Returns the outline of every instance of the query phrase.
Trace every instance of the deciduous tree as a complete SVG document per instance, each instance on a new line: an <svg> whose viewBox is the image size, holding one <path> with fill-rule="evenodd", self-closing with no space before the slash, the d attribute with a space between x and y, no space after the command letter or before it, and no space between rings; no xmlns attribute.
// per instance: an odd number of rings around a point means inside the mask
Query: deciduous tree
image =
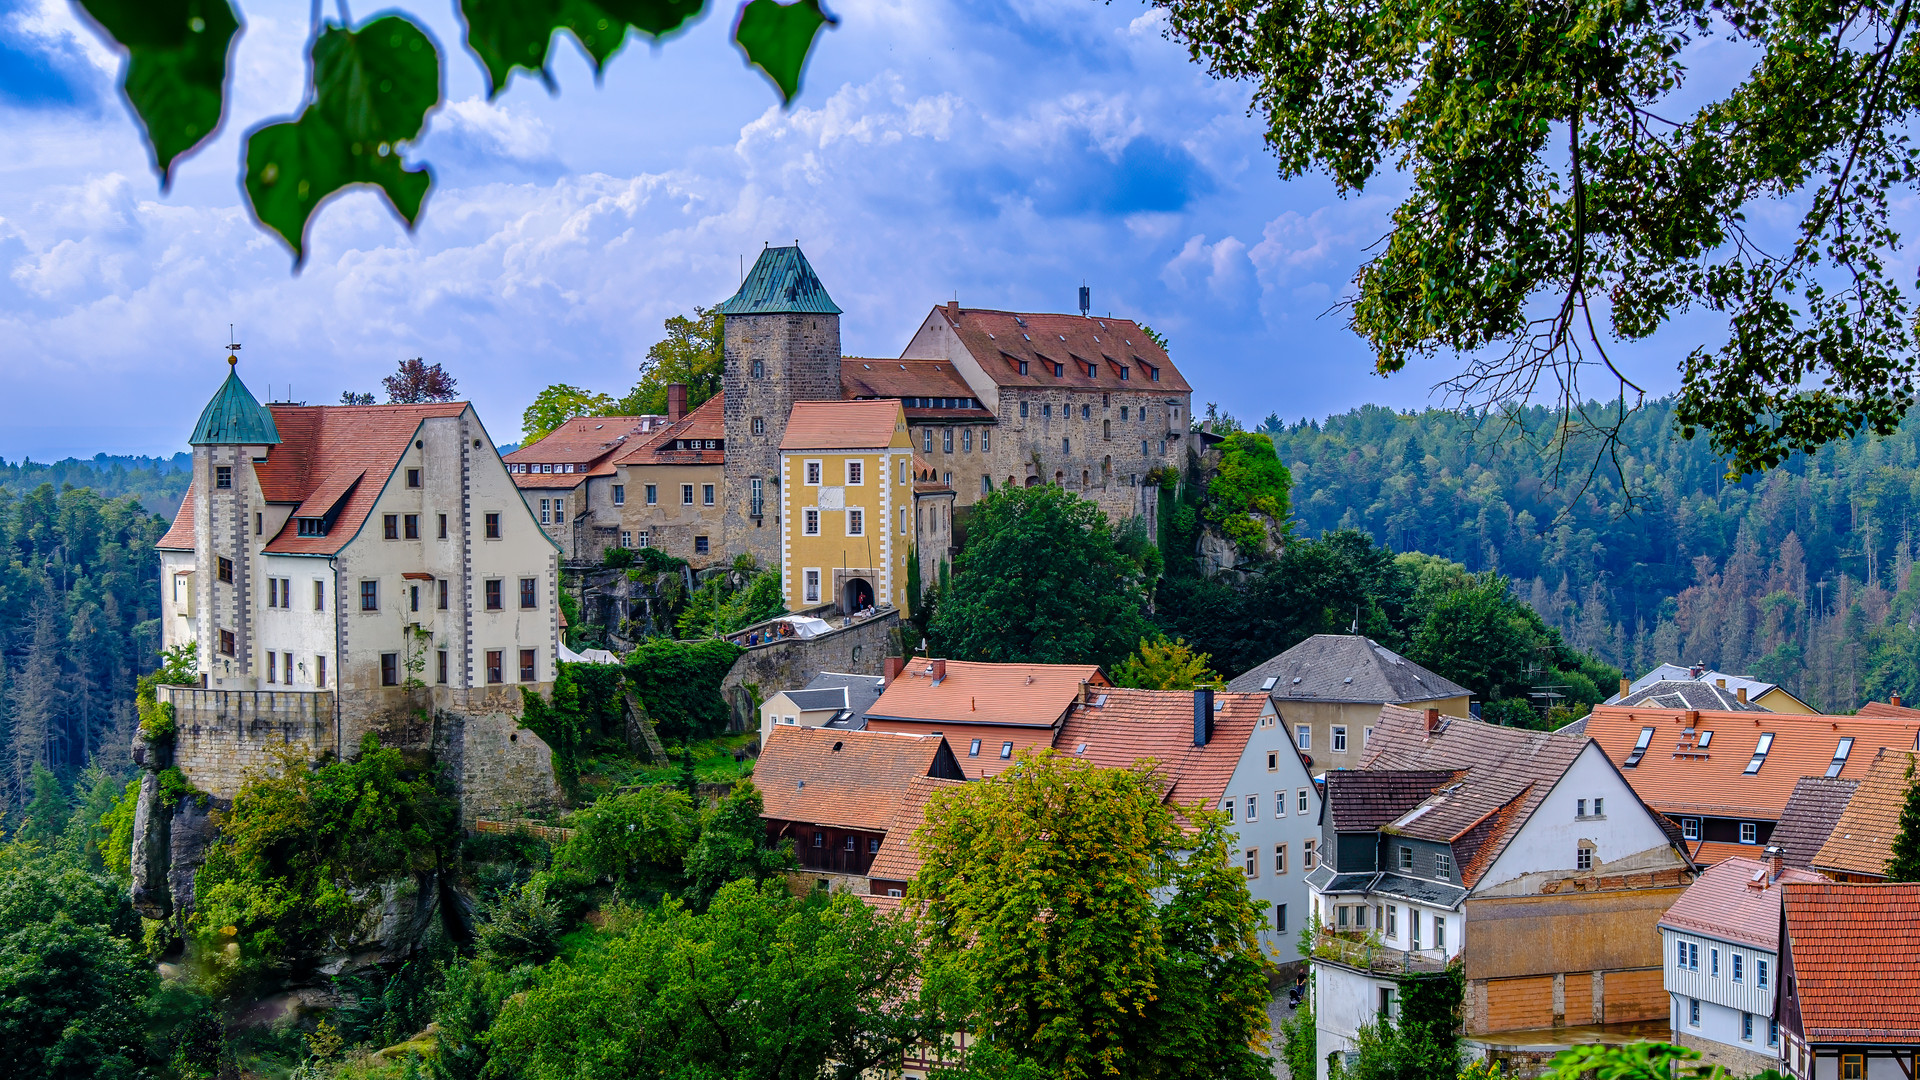
<svg viewBox="0 0 1920 1080"><path fill-rule="evenodd" d="M1136 650L1112 670L1113 681L1119 686L1156 690L1190 690L1197 686L1221 685L1220 676L1209 667L1210 657L1193 649L1181 638L1168 639L1164 634L1142 639Z"/></svg>
<svg viewBox="0 0 1920 1080"><path fill-rule="evenodd" d="M715 308L696 306L692 318L677 314L665 320L666 337L649 348L639 367L640 378L634 388L614 406L617 415L661 415L667 412L667 386L675 382L687 385L686 407L691 411L721 390L723 371L723 318Z"/></svg>
<svg viewBox="0 0 1920 1080"><path fill-rule="evenodd" d="M991 783L968 784L935 795L916 840L924 865L909 890L909 904L920 913L927 936L929 980L968 1019L967 1027L1049 1077L1074 1078L1104 1075L1248 1079L1271 1075L1262 1053L1267 1031L1268 981L1255 934L1260 919L1240 871L1228 863L1226 820L1218 812L1170 806L1147 770L1104 770L1048 751L1025 759Z"/></svg>
<svg viewBox="0 0 1920 1080"><path fill-rule="evenodd" d="M566 421L575 417L613 415L618 405L611 397L565 384L553 384L542 390L523 413L523 446L537 442Z"/></svg>
<svg viewBox="0 0 1920 1080"><path fill-rule="evenodd" d="M456 399L456 380L437 363L427 365L422 358L410 358L401 361L395 374L384 378L383 383L389 403L414 404L452 401Z"/></svg>

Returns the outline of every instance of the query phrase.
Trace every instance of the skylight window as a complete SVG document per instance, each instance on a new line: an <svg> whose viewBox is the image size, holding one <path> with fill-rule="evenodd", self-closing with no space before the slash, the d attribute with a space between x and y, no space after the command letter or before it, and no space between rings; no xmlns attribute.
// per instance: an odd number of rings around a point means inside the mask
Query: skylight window
<svg viewBox="0 0 1920 1080"><path fill-rule="evenodd" d="M1261 686L1261 691L1271 691L1276 685L1278 680L1277 676L1265 678Z"/></svg>
<svg viewBox="0 0 1920 1080"><path fill-rule="evenodd" d="M1710 730L1700 732L1697 744L1699 748L1704 749L1709 747L1714 732Z"/></svg>
<svg viewBox="0 0 1920 1080"><path fill-rule="evenodd" d="M1649 726L1641 729L1632 752L1623 763L1623 768L1635 768L1645 754L1648 748L1655 729Z"/></svg>
<svg viewBox="0 0 1920 1080"><path fill-rule="evenodd" d="M1754 775L1761 769L1774 739L1774 734L1769 732L1761 735L1753 755L1743 771L1743 775Z"/></svg>
<svg viewBox="0 0 1920 1080"><path fill-rule="evenodd" d="M1839 741L1833 758L1828 769L1824 775L1828 778L1836 777L1843 770L1851 751L1854 741L1854 737L1842 737Z"/></svg>

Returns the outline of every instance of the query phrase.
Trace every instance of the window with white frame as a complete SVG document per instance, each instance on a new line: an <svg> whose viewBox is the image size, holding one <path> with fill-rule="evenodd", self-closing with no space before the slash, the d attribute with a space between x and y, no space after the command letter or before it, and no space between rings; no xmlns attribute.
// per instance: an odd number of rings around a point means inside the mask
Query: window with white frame
<svg viewBox="0 0 1920 1080"><path fill-rule="evenodd" d="M1576 861L1576 869L1580 871L1590 871L1593 866L1594 849L1588 846L1582 845L1577 848Z"/></svg>
<svg viewBox="0 0 1920 1080"><path fill-rule="evenodd" d="M849 537L864 536L864 510L857 508L850 508L846 511L847 533Z"/></svg>
<svg viewBox="0 0 1920 1080"><path fill-rule="evenodd" d="M857 458L846 461L846 483L850 486L860 486L864 484L863 460Z"/></svg>
<svg viewBox="0 0 1920 1080"><path fill-rule="evenodd" d="M1266 767L1268 772L1277 772L1279 757L1277 751L1268 751L1266 754Z"/></svg>
<svg viewBox="0 0 1920 1080"><path fill-rule="evenodd" d="M812 508L803 510L803 535L816 536L820 534L820 510Z"/></svg>
<svg viewBox="0 0 1920 1080"><path fill-rule="evenodd" d="M1258 816L1257 811L1257 795L1250 794L1246 797L1245 806L1245 820L1250 822L1257 820Z"/></svg>
<svg viewBox="0 0 1920 1080"><path fill-rule="evenodd" d="M1403 872L1411 872L1413 865L1413 849L1409 846L1399 846L1397 850L1397 861L1398 869Z"/></svg>
<svg viewBox="0 0 1920 1080"><path fill-rule="evenodd" d="M1739 828L1739 842L1743 844L1757 844L1757 823L1749 822L1741 822Z"/></svg>
<svg viewBox="0 0 1920 1080"><path fill-rule="evenodd" d="M821 577L819 569L805 569L803 573L803 600L808 603L818 603L820 599L820 583Z"/></svg>
<svg viewBox="0 0 1920 1080"><path fill-rule="evenodd" d="M1680 822L1683 838L1689 840L1698 840L1700 836L1700 823L1698 818L1682 818Z"/></svg>
<svg viewBox="0 0 1920 1080"><path fill-rule="evenodd" d="M1342 752L1346 750L1347 736L1347 728L1342 725L1336 725L1331 728L1331 749L1335 752Z"/></svg>
<svg viewBox="0 0 1920 1080"><path fill-rule="evenodd" d="M1282 818L1286 816L1287 792L1283 790L1274 792L1274 816L1277 818Z"/></svg>
<svg viewBox="0 0 1920 1080"><path fill-rule="evenodd" d="M1436 877L1441 880L1451 880L1453 868L1451 855L1446 853L1436 853L1435 860Z"/></svg>
<svg viewBox="0 0 1920 1080"><path fill-rule="evenodd" d="M1295 726L1297 748L1301 750L1311 750L1311 729L1309 725L1301 724Z"/></svg>
<svg viewBox="0 0 1920 1080"><path fill-rule="evenodd" d="M822 462L818 460L809 460L804 463L804 483L809 486L817 486L821 485Z"/></svg>
<svg viewBox="0 0 1920 1080"><path fill-rule="evenodd" d="M1249 878L1258 877L1259 854L1258 849L1246 849L1244 854L1245 876Z"/></svg>
<svg viewBox="0 0 1920 1080"><path fill-rule="evenodd" d="M650 543L651 538L650 531L642 530L635 533L635 546L643 548L651 546Z"/></svg>
<svg viewBox="0 0 1920 1080"><path fill-rule="evenodd" d="M1287 846L1284 842L1274 845L1274 873L1281 876L1287 872Z"/></svg>
<svg viewBox="0 0 1920 1080"><path fill-rule="evenodd" d="M1297 812L1304 815L1309 812L1309 789L1304 787L1297 790Z"/></svg>
<svg viewBox="0 0 1920 1080"><path fill-rule="evenodd" d="M1233 799L1226 799L1223 804L1222 808L1226 817L1231 821L1236 819L1236 801Z"/></svg>

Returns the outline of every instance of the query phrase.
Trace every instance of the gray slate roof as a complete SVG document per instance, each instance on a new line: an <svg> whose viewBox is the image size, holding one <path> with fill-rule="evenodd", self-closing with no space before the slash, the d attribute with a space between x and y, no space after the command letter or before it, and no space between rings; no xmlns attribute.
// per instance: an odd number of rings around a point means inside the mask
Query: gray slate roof
<svg viewBox="0 0 1920 1080"><path fill-rule="evenodd" d="M1770 837L1770 844L1783 848L1783 861L1787 866L1809 867L1812 859L1826 842L1857 788L1859 780L1842 778L1802 777L1797 782Z"/></svg>
<svg viewBox="0 0 1920 1080"><path fill-rule="evenodd" d="M1613 703L1622 707L1637 706L1682 710L1714 710L1768 713L1771 711L1752 702L1740 703L1736 690L1719 688L1713 684L1689 680L1669 680L1654 683Z"/></svg>
<svg viewBox="0 0 1920 1080"><path fill-rule="evenodd" d="M806 711L816 711L828 709L841 710L848 707L847 694L844 687L787 691L786 695L796 708Z"/></svg>
<svg viewBox="0 0 1920 1080"><path fill-rule="evenodd" d="M1424 879L1396 873L1382 872L1338 873L1324 864L1307 875L1306 884L1323 894L1375 894L1392 896L1418 903L1450 909L1458 907L1467 894L1467 889L1458 885Z"/></svg>
<svg viewBox="0 0 1920 1080"><path fill-rule="evenodd" d="M1268 692L1278 704L1290 700L1359 703L1405 704L1471 695L1471 691L1435 674L1361 635L1316 635L1229 681L1229 692Z"/></svg>
<svg viewBox="0 0 1920 1080"><path fill-rule="evenodd" d="M845 693L845 714L829 722L828 727L848 730L865 730L867 713L882 692L884 681L881 677L842 673L823 672L814 678L800 694L824 691L840 691ZM789 692L791 698L796 692Z"/></svg>

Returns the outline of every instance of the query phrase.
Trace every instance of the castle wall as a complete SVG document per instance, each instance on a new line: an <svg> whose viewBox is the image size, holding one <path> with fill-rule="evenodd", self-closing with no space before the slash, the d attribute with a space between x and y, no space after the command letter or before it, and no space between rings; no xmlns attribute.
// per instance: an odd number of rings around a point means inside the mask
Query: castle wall
<svg viewBox="0 0 1920 1080"><path fill-rule="evenodd" d="M273 691L209 690L164 686L157 688L157 700L173 704L176 733L172 760L194 787L223 799L232 799L248 771L276 766L282 753L291 748L308 761L334 749L334 706L332 693L324 691Z"/></svg>
<svg viewBox="0 0 1920 1080"><path fill-rule="evenodd" d="M759 724L759 705L778 691L802 688L823 671L877 676L883 674L885 657L894 653L894 635L901 622L898 609L881 612L873 617L812 639L786 638L750 647L736 660L720 686L730 712L730 731L755 730Z"/></svg>

